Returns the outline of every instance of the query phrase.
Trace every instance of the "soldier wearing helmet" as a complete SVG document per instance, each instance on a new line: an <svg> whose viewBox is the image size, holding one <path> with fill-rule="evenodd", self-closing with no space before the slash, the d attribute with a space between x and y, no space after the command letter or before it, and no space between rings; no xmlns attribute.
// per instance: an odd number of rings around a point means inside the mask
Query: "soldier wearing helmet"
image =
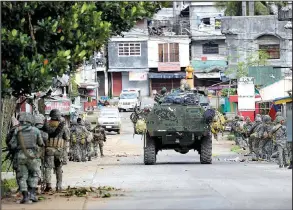
<svg viewBox="0 0 293 210"><path fill-rule="evenodd" d="M276 124L271 131L271 135L272 135L275 137L278 151L278 163L280 168L285 167L287 167L289 162L288 157L288 151L286 146L287 138L286 131L286 127L284 124L285 119L283 117L279 116L276 119Z"/></svg>
<svg viewBox="0 0 293 210"><path fill-rule="evenodd" d="M66 131L66 125L64 120L61 116L61 112L57 109L53 109L50 113L50 121L46 122L43 129L46 133L47 132L49 137L46 143L45 160L45 175L44 179L46 183L45 191L47 192L52 189L51 180L52 182L52 169L54 169L56 176L56 191L62 191L62 165L64 154L64 150L66 143L69 139L68 133Z"/></svg>
<svg viewBox="0 0 293 210"><path fill-rule="evenodd" d="M245 120L244 128L245 136L247 139L248 137L248 144L249 150L249 154L252 154L253 149L252 144L252 142L250 140L249 135L248 135L250 130L252 127L253 123L251 121L250 117L247 116Z"/></svg>
<svg viewBox="0 0 293 210"><path fill-rule="evenodd" d="M88 133L86 144L86 156L88 159L88 161L91 161L92 155L92 150L91 152L92 144L93 136L91 130L91 125L86 119L85 122L85 128L87 129Z"/></svg>
<svg viewBox="0 0 293 210"><path fill-rule="evenodd" d="M250 143L251 141L253 153L255 153L257 157L258 156L257 154L259 146L260 135L259 134L262 124L262 121L260 115L256 115L256 117L255 121L252 126L248 133L249 139Z"/></svg>
<svg viewBox="0 0 293 210"><path fill-rule="evenodd" d="M243 116L239 116L239 120L236 122L235 129L236 144L243 148L247 145L245 145L244 132L244 127L245 121L244 123L244 118Z"/></svg>
<svg viewBox="0 0 293 210"><path fill-rule="evenodd" d="M18 162L17 166L17 177L19 177L19 190L22 192L23 198L20 202L22 204L28 203L30 200L37 203L38 199L36 197L36 190L41 173L40 168L40 162L39 160L40 154L38 154L39 148L44 146L44 143L42 139L41 132L36 128L32 126L34 121L33 116L29 113L22 112L19 116L20 127L16 128L11 141L10 141L9 145L11 149L16 150L16 154Z"/></svg>
<svg viewBox="0 0 293 210"><path fill-rule="evenodd" d="M263 122L260 129L259 134L260 132L260 137L258 150L258 154L261 159L265 159L269 158L267 153L266 150L265 145L269 142L270 142L269 138L270 126L271 119L269 115L264 115L263 118ZM269 150L268 153L271 153ZM268 148L268 145L267 146Z"/></svg>
<svg viewBox="0 0 293 210"><path fill-rule="evenodd" d="M94 149L94 156L96 157L98 156L97 151L98 145L99 147L101 157L105 157L104 156L103 152L104 142L106 142L106 135L105 130L102 126L98 124L94 129L93 143Z"/></svg>

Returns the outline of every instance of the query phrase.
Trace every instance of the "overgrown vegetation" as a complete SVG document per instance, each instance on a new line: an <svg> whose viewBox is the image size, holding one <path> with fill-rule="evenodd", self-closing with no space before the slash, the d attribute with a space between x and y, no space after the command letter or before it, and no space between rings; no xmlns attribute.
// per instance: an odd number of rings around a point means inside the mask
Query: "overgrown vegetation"
<svg viewBox="0 0 293 210"><path fill-rule="evenodd" d="M236 145L234 145L231 149L232 152L239 152L237 151L241 150L240 146Z"/></svg>

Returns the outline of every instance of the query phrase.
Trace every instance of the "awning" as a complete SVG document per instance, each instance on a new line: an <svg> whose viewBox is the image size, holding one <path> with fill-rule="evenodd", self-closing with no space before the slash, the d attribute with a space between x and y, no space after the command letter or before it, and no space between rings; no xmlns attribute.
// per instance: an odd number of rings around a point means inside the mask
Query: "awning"
<svg viewBox="0 0 293 210"><path fill-rule="evenodd" d="M203 73L199 72L194 72L194 75L198 78L214 78L218 79L222 77L221 76L220 72Z"/></svg>
<svg viewBox="0 0 293 210"><path fill-rule="evenodd" d="M97 83L81 83L77 86L79 86L79 88L91 89L95 89L99 87L99 84Z"/></svg>
<svg viewBox="0 0 293 210"><path fill-rule="evenodd" d="M111 68L107 71L110 72L147 72L150 70L147 68Z"/></svg>
<svg viewBox="0 0 293 210"><path fill-rule="evenodd" d="M222 71L226 70L227 66L227 61L223 60L208 60L204 61L198 60L193 60L191 63L196 73L205 73L218 71Z"/></svg>
<svg viewBox="0 0 293 210"><path fill-rule="evenodd" d="M288 96L289 97L278 98L274 100L274 104L278 105L281 104L292 102L292 97Z"/></svg>
<svg viewBox="0 0 293 210"><path fill-rule="evenodd" d="M149 73L149 78L154 79L174 79L172 78L181 79L185 79L186 77L186 72L179 72L175 73Z"/></svg>

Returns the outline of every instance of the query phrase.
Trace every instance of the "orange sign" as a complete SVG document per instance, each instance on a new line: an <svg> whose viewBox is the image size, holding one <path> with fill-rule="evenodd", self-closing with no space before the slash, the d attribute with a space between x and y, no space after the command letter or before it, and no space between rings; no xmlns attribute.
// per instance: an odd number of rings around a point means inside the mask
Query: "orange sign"
<svg viewBox="0 0 293 210"><path fill-rule="evenodd" d="M181 70L180 66L180 62L159 62L158 65L158 71L179 71Z"/></svg>

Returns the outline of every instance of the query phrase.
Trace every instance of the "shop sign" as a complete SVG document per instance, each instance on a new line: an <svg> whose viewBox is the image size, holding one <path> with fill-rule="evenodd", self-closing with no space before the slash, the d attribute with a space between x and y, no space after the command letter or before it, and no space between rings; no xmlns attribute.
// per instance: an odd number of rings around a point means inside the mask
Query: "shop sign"
<svg viewBox="0 0 293 210"><path fill-rule="evenodd" d="M180 62L159 62L158 65L158 71L181 71Z"/></svg>
<svg viewBox="0 0 293 210"><path fill-rule="evenodd" d="M252 77L243 77L238 80L237 94L238 92L238 110L241 111L255 111L255 91L254 78Z"/></svg>
<svg viewBox="0 0 293 210"><path fill-rule="evenodd" d="M145 81L148 79L147 75L149 74L146 72L129 72L129 81Z"/></svg>
<svg viewBox="0 0 293 210"><path fill-rule="evenodd" d="M67 100L61 100L57 101L49 100L45 100L45 114L50 114L50 111L54 109L56 109L60 110L61 114L68 115L70 114L70 111L71 101Z"/></svg>

